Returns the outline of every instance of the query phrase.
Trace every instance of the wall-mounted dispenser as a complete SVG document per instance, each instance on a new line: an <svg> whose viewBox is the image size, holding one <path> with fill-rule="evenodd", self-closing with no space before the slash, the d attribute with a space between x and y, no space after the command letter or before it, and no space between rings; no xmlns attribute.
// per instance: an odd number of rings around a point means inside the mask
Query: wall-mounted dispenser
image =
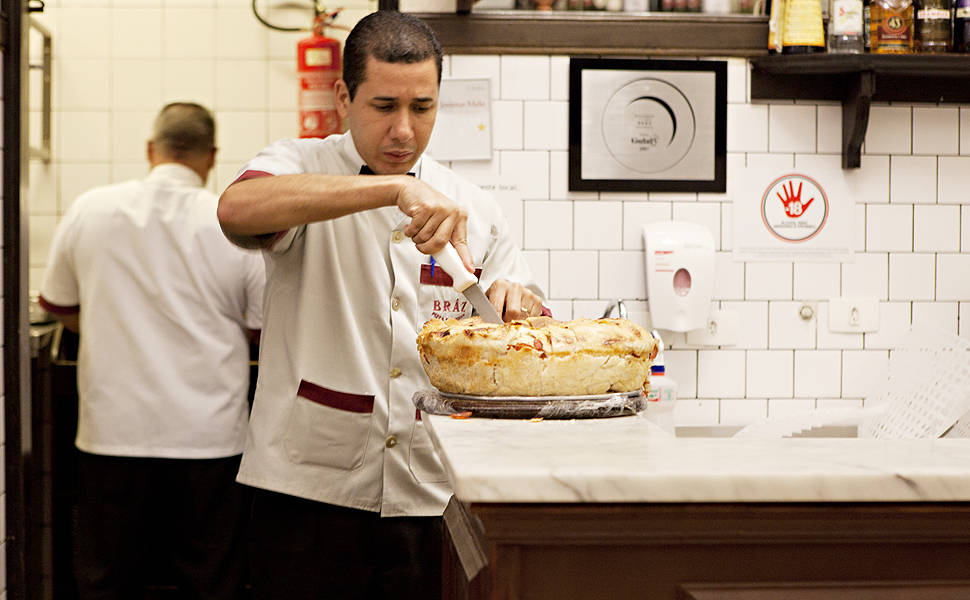
<svg viewBox="0 0 970 600"><path fill-rule="evenodd" d="M714 242L710 231L705 227L695 223L675 221L662 221L645 225L643 230L646 253L646 271L647 293L652 326L659 329L678 332L684 332L705 327L710 310L714 279Z"/></svg>

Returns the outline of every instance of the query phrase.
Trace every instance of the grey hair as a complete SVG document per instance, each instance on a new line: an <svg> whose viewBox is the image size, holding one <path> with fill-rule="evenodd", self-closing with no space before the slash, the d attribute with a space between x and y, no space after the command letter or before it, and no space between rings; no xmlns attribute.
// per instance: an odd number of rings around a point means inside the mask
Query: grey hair
<svg viewBox="0 0 970 600"><path fill-rule="evenodd" d="M182 159L207 152L215 148L215 122L211 113L199 104L184 102L174 102L163 107L154 121L152 140L160 151L176 159Z"/></svg>

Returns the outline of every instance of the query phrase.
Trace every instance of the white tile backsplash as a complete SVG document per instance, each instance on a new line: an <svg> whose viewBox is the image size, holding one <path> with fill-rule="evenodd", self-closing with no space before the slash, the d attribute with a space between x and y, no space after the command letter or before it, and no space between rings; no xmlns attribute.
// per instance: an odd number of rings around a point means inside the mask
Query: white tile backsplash
<svg viewBox="0 0 970 600"><path fill-rule="evenodd" d="M697 397L702 398L745 398L745 352L740 350L699 350L698 354Z"/></svg>
<svg viewBox="0 0 970 600"><path fill-rule="evenodd" d="M499 56L477 55L451 55L451 77L461 79L490 79L490 92L493 100L501 98L501 86L502 82L501 73L501 64Z"/></svg>
<svg viewBox="0 0 970 600"><path fill-rule="evenodd" d="M906 300L932 300L934 296L935 267L933 254L907 254L891 253L889 257L889 299L893 301Z"/></svg>
<svg viewBox="0 0 970 600"><path fill-rule="evenodd" d="M720 248L721 218L721 204L710 202L673 202L673 220L699 224L707 229L712 235L715 248Z"/></svg>
<svg viewBox="0 0 970 600"><path fill-rule="evenodd" d="M912 308L910 302L882 302L879 306L879 327L877 331L864 333L864 348L869 349L881 349L886 350L900 346L906 334L911 328L911 314Z"/></svg>
<svg viewBox="0 0 970 600"><path fill-rule="evenodd" d="M834 350L817 351L809 350L796 350L794 354L794 396L799 397L839 397L841 392L841 352Z"/></svg>
<svg viewBox="0 0 970 600"><path fill-rule="evenodd" d="M216 58L216 46L217 14L216 10L198 7L192 8L166 8L163 20L163 36L162 40L163 58Z"/></svg>
<svg viewBox="0 0 970 600"><path fill-rule="evenodd" d="M814 348L816 324L814 316L808 319L804 319L801 314L802 308L807 303L800 301L793 302L777 301L769 302L769 348L776 349L803 348ZM813 314L817 311L813 304L809 303Z"/></svg>
<svg viewBox="0 0 970 600"><path fill-rule="evenodd" d="M162 68L162 104L177 101L190 101L198 103L211 109L215 106L216 92L216 61L212 59L172 59L163 61ZM274 87L270 91L270 97L275 99L286 93L292 97L290 103L295 109L296 91L290 85L293 79L287 80L284 88L281 78L270 78L270 84ZM219 135L220 123L217 122L217 136ZM273 65L270 65L270 74L274 73ZM295 74L295 66L291 70ZM276 107L271 104L271 109Z"/></svg>
<svg viewBox="0 0 970 600"><path fill-rule="evenodd" d="M953 300L966 301L970 300L970 254L937 254L936 259L937 276L936 281L936 300L941 301Z"/></svg>
<svg viewBox="0 0 970 600"><path fill-rule="evenodd" d="M913 251L913 205L878 205L874 204L865 206L866 214L865 226L866 230L865 250L870 252Z"/></svg>
<svg viewBox="0 0 970 600"><path fill-rule="evenodd" d="M697 397L697 352L688 350L666 350L664 354L665 374L675 381L677 385L677 395L678 399Z"/></svg>
<svg viewBox="0 0 970 600"><path fill-rule="evenodd" d="M617 250L622 248L623 214L623 204L618 201L578 201L573 203L574 213L573 225L574 229L573 241L575 249L604 249Z"/></svg>
<svg viewBox="0 0 970 600"><path fill-rule="evenodd" d="M119 59L153 58L160 59L162 55L162 33L163 11L159 8L127 8L123 6L115 6L111 11L111 53L114 58Z"/></svg>
<svg viewBox="0 0 970 600"><path fill-rule="evenodd" d="M501 98L509 100L548 100L550 96L550 60L548 56L529 56L507 55L501 57L501 81L502 91Z"/></svg>
<svg viewBox="0 0 970 600"><path fill-rule="evenodd" d="M898 107L894 106L874 105L870 107L869 119L864 146L865 154L910 154L912 150L912 111L910 107L904 106Z"/></svg>
<svg viewBox="0 0 970 600"><path fill-rule="evenodd" d="M510 177L517 181L524 199L547 199L549 195L549 152L535 151L501 151L500 156L500 171L501 175Z"/></svg>
<svg viewBox="0 0 970 600"><path fill-rule="evenodd" d="M729 104L727 110L727 152L766 152L768 148L768 107L764 105L736 104Z"/></svg>
<svg viewBox="0 0 970 600"><path fill-rule="evenodd" d="M840 296L841 286L841 271L839 263L794 263L793 299L798 300L822 300Z"/></svg>
<svg viewBox="0 0 970 600"><path fill-rule="evenodd" d="M793 397L793 351L787 350L752 350L747 352L747 374L746 397L761 397L788 398Z"/></svg>
<svg viewBox="0 0 970 600"><path fill-rule="evenodd" d="M598 297L598 251L568 251L552 250L550 254L550 278L549 297L557 299L593 299ZM606 305L605 301L600 303Z"/></svg>
<svg viewBox="0 0 970 600"><path fill-rule="evenodd" d="M604 250L599 252L599 297L610 299L643 299L647 297L645 275L645 254L641 251L625 251L621 250L611 251Z"/></svg>
<svg viewBox="0 0 970 600"><path fill-rule="evenodd" d="M960 246L960 206L928 205L915 205L914 210L914 218L913 235L914 239L913 250L917 252L959 252Z"/></svg>
<svg viewBox="0 0 970 600"><path fill-rule="evenodd" d="M771 104L769 108L769 151L781 153L786 152L814 152L816 148L816 107L812 105L791 105Z"/></svg>
<svg viewBox="0 0 970 600"><path fill-rule="evenodd" d="M740 326L737 345L735 347L741 349L766 349L768 342L768 303L760 301L726 301L721 303L721 310L738 312Z"/></svg>
<svg viewBox="0 0 970 600"><path fill-rule="evenodd" d="M507 101L497 100L492 102L493 150L521 150L523 146L523 101Z"/></svg>
<svg viewBox="0 0 970 600"><path fill-rule="evenodd" d="M970 157L941 156L938 160L939 177L938 200L939 204L970 204ZM966 118L970 121L970 115Z"/></svg>
<svg viewBox="0 0 970 600"><path fill-rule="evenodd" d="M859 351L842 351L842 384L841 397L864 397L875 391L876 387L887 378L889 357L888 352L884 350L874 351L863 350Z"/></svg>
<svg viewBox="0 0 970 600"><path fill-rule="evenodd" d="M569 249L573 247L572 231L573 227L573 203L566 201L525 201L524 206L524 248Z"/></svg>
<svg viewBox="0 0 970 600"><path fill-rule="evenodd" d="M715 279L712 295L714 299L723 300L739 300L744 298L745 272L745 263L734 261L732 252L717 252L715 258Z"/></svg>
<svg viewBox="0 0 970 600"><path fill-rule="evenodd" d="M523 145L526 150L568 150L568 102L560 101L525 101L524 106L524 118Z"/></svg>
<svg viewBox="0 0 970 600"><path fill-rule="evenodd" d="M888 296L888 255L884 253L860 253L856 252L852 262L842 264L842 295L849 297L873 297L885 300Z"/></svg>
<svg viewBox="0 0 970 600"><path fill-rule="evenodd" d="M958 154L959 146L958 134L959 130L959 109L955 107L932 106L934 107L913 107L913 153L927 155L953 155Z"/></svg>
<svg viewBox="0 0 970 600"><path fill-rule="evenodd" d="M961 250L965 253L970 252L970 206L963 206L961 209Z"/></svg>
<svg viewBox="0 0 970 600"><path fill-rule="evenodd" d="M240 59L218 59L216 65L216 110L266 111L268 107L266 82L268 69L265 61Z"/></svg>
<svg viewBox="0 0 970 600"><path fill-rule="evenodd" d="M862 349L864 344L864 333L852 333L836 332L831 330L829 324L829 302L819 302L817 307L816 330L816 347L819 349Z"/></svg>
<svg viewBox="0 0 970 600"><path fill-rule="evenodd" d="M914 156L892 155L890 163L890 202L904 204L927 203L936 203L937 163L936 157L928 156Z"/></svg>
<svg viewBox="0 0 970 600"><path fill-rule="evenodd" d="M724 425L746 425L767 417L768 409L768 403L767 399L746 398L742 399L724 399L720 400L720 423Z"/></svg>
<svg viewBox="0 0 970 600"><path fill-rule="evenodd" d="M623 249L631 250L645 250L643 235L643 226L650 223L668 220L672 219L672 208L670 202L634 202L622 202Z"/></svg>
<svg viewBox="0 0 970 600"><path fill-rule="evenodd" d="M567 56L550 56L550 99L568 101L569 97L569 66L570 58Z"/></svg>
<svg viewBox="0 0 970 600"><path fill-rule="evenodd" d="M792 299L792 279L793 265L789 263L769 263L746 263L745 268L745 298L752 300L787 299Z"/></svg>
<svg viewBox="0 0 970 600"><path fill-rule="evenodd" d="M928 327L940 329L954 335L958 334L958 312L959 306L957 302L914 302L912 309L912 325L914 329L918 327Z"/></svg>
<svg viewBox="0 0 970 600"><path fill-rule="evenodd" d="M842 114L841 106L837 105L819 105L817 108L817 152L841 155L842 145L842 128L841 124Z"/></svg>

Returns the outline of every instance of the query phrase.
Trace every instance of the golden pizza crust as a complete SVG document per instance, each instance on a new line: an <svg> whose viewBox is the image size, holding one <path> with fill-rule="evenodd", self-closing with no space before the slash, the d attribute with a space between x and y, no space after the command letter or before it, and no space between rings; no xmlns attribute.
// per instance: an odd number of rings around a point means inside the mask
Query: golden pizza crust
<svg viewBox="0 0 970 600"><path fill-rule="evenodd" d="M546 317L536 317L499 324L487 323L476 317L464 319L429 320L417 337L417 344L424 368L432 384L440 391L481 396L571 396L633 391L647 388L651 362L657 351L657 341L642 327L625 319L579 319L565 322Z"/></svg>

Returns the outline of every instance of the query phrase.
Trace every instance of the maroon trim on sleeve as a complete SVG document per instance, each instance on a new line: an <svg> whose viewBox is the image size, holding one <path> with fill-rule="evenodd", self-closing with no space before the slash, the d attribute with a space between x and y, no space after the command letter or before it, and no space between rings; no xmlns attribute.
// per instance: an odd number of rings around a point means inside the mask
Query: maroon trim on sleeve
<svg viewBox="0 0 970 600"><path fill-rule="evenodd" d="M421 411L420 409L416 409L415 417L416 421L422 421L422 416Z"/></svg>
<svg viewBox="0 0 970 600"><path fill-rule="evenodd" d="M251 179L274 176L274 174L268 172L257 170L247 170L240 175L237 179L233 181L230 185L246 180Z"/></svg>
<svg viewBox="0 0 970 600"><path fill-rule="evenodd" d="M549 308L542 304L541 309L541 316L549 317L553 316L551 311Z"/></svg>
<svg viewBox="0 0 970 600"><path fill-rule="evenodd" d="M51 303L42 296L38 297L38 304L48 312L55 315L68 315L80 313L80 305L67 306L63 306Z"/></svg>
<svg viewBox="0 0 970 600"><path fill-rule="evenodd" d="M374 396L352 394L328 389L302 379L298 389L297 396L318 404L345 411L360 413L373 413Z"/></svg>

